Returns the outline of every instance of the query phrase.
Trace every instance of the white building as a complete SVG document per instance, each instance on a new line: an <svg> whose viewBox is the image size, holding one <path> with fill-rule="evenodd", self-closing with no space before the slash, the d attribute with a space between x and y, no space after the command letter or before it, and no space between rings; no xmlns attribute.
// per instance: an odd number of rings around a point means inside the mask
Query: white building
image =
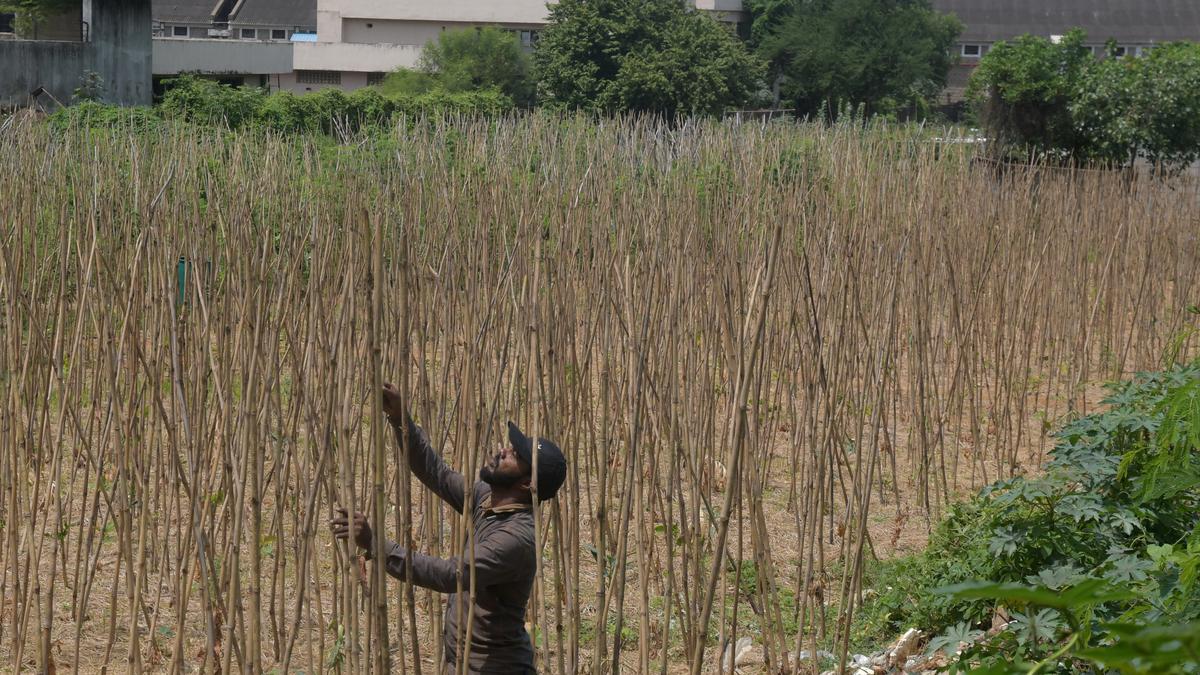
<svg viewBox="0 0 1200 675"><path fill-rule="evenodd" d="M185 73L194 73L230 84L258 86L301 93L334 87L349 90L375 84L397 67L417 67L423 46L444 31L490 25L512 30L526 47L532 49L548 19L547 0L153 0L153 71L157 80ZM745 20L741 0L694 0L696 7L733 24Z"/></svg>
<svg viewBox="0 0 1200 675"><path fill-rule="evenodd" d="M373 84L398 67L416 67L424 45L444 31L479 26L496 25L516 32L525 46L531 49L548 18L545 0L317 0L317 42L295 44L294 60L297 81L305 87L318 88L336 86L349 90ZM746 19L741 0L694 0L698 9L713 12L733 24Z"/></svg>
<svg viewBox="0 0 1200 675"><path fill-rule="evenodd" d="M193 73L231 84L304 91L306 87L296 82L292 41L305 38L316 39L316 0L154 0L152 7L153 33L153 71L156 81L183 73Z"/></svg>

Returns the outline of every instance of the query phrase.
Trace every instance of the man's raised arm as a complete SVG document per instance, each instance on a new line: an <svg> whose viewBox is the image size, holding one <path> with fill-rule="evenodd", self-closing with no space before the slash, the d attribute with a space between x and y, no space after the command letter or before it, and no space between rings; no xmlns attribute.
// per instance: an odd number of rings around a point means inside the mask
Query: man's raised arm
<svg viewBox="0 0 1200 675"><path fill-rule="evenodd" d="M401 408L399 394L391 384L385 384L383 392L383 408L393 428L396 440L407 457L410 468L420 481L458 512L462 512L464 504L464 479L461 473L451 469L431 445L424 431L414 423L407 411Z"/></svg>
<svg viewBox="0 0 1200 675"><path fill-rule="evenodd" d="M397 441L404 450L413 473L425 485L458 512L462 513L464 502L464 479L462 474L450 468L437 451L432 448L424 431L407 416L403 424L392 423Z"/></svg>

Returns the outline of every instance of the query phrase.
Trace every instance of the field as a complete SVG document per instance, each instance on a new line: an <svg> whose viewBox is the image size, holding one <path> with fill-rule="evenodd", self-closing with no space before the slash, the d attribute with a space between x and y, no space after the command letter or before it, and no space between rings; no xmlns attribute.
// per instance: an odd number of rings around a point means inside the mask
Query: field
<svg viewBox="0 0 1200 675"><path fill-rule="evenodd" d="M1037 470L1061 422L1096 408L1100 382L1198 353L1189 306L1200 300L1200 214L1195 183L1151 181L1112 172L996 168L974 161L972 148L913 126L658 124L533 116L518 119L425 121L355 138L281 137L171 125L147 130L57 128L22 118L0 125L0 618L0 672L365 672L391 661L396 672L437 672L441 597L388 580L333 541L325 524L337 504L357 507L421 550L454 556L464 523L412 480L377 408L380 383L394 381L451 464L474 475L508 419L560 442L572 464L563 493L539 509L542 569L529 618L543 672L716 672L724 646L750 636L755 646L745 672L806 671L800 650L851 650L848 625L868 598L861 579L867 561L918 549L947 505L995 479Z"/></svg>

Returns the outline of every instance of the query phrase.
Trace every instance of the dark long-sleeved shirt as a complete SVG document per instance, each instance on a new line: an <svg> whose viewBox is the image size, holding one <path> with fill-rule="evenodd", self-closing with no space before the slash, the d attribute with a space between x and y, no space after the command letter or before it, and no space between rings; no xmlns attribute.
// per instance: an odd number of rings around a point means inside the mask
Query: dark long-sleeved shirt
<svg viewBox="0 0 1200 675"><path fill-rule="evenodd" d="M530 639L524 625L526 607L531 593L536 567L532 510L528 504L491 508L491 488L484 482L475 482L470 495L473 516L475 596L470 643L469 672L484 674L517 674L534 673L534 656ZM444 559L411 552L390 540L385 548L386 571L395 578L404 579L406 566L410 567L413 584L450 595L445 616L443 639L448 662L455 663L459 655L458 639L471 606L470 592L472 557L465 541L461 557ZM404 423L393 423L396 438L405 448L411 470L420 481L458 512L462 512L464 504L464 476L449 467L431 446L425 433L409 420L406 433Z"/></svg>

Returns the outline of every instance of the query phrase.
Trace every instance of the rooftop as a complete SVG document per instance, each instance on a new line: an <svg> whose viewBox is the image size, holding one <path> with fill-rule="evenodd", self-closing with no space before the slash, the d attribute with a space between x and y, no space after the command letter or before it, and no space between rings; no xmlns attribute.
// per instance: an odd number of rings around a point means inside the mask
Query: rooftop
<svg viewBox="0 0 1200 675"><path fill-rule="evenodd" d="M955 14L965 26L960 40L986 42L1016 37L1027 33L1044 36L1062 34L1075 27L1085 29L1092 43L1103 42L1111 38L1121 43L1136 44L1182 40L1200 40L1200 3L1195 0L932 0L938 10Z"/></svg>
<svg viewBox="0 0 1200 675"><path fill-rule="evenodd" d="M230 21L237 24L302 26L316 27L317 0L241 0L231 13Z"/></svg>
<svg viewBox="0 0 1200 675"><path fill-rule="evenodd" d="M214 10L221 0L154 0L152 7L152 17L154 21L185 23L211 23Z"/></svg>
<svg viewBox="0 0 1200 675"><path fill-rule="evenodd" d="M228 23L242 25L316 27L316 0L153 0L153 20L164 23L211 23L224 8L228 8Z"/></svg>

